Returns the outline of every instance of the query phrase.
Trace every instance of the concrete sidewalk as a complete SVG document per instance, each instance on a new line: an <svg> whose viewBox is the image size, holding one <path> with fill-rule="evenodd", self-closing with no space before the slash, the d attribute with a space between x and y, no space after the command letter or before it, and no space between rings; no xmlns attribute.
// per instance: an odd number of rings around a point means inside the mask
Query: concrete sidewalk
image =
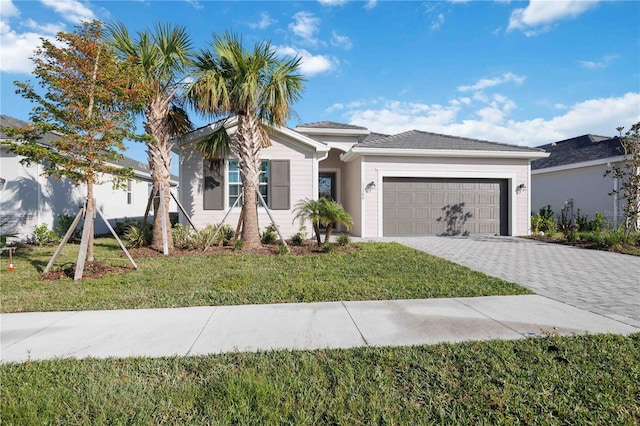
<svg viewBox="0 0 640 426"><path fill-rule="evenodd" d="M640 332L639 328L538 295L441 299L341 302L262 305L225 306L155 309L0 314L1 342L0 360L4 363L57 358L159 356L214 354L233 351L252 351L276 349L294 349L349 348L363 346L394 346L497 339L519 339L554 332L565 335L575 333L610 333L627 334Z"/></svg>

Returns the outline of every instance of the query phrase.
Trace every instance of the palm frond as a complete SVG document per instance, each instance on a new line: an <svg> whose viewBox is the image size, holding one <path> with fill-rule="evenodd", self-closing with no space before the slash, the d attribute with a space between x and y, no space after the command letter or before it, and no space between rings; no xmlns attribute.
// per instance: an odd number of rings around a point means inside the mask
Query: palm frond
<svg viewBox="0 0 640 426"><path fill-rule="evenodd" d="M195 148L197 150L206 158L213 159L223 158L227 156L231 150L232 141L228 134L223 124L218 129L208 136L196 143Z"/></svg>

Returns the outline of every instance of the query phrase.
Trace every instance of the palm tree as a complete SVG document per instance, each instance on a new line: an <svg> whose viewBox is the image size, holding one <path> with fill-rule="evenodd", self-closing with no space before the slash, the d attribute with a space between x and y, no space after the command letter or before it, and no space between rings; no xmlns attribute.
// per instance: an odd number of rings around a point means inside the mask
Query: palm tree
<svg viewBox="0 0 640 426"><path fill-rule="evenodd" d="M291 112L290 105L298 99L301 93L305 79L298 72L301 58L279 59L269 42L256 43L252 51L244 48L239 37L231 33L226 33L221 36L215 36L208 50L203 50L196 56L194 80L187 92L187 99L195 109L206 115L225 118L236 116L238 120L237 130L233 136L233 143L224 134L214 140L227 141L232 152L237 156L241 172L244 200L242 215L243 221L242 238L247 248L260 246L257 211L256 192L259 184L260 168L260 151L271 144L267 131L269 127L284 125ZM221 125L219 132L226 133L226 129Z"/></svg>
<svg viewBox="0 0 640 426"><path fill-rule="evenodd" d="M115 23L107 26L110 42L124 60L132 61L138 65L140 74L138 83L146 87L143 127L149 136L145 140L151 175L153 180L153 194L157 194L162 182L161 200L155 200L152 239L152 247L160 250L163 246L162 217L160 216L159 201L164 202L165 224L169 223L169 217L171 153L174 138L183 135L194 128L182 106L181 97L185 79L193 58L192 42L184 27L165 24L156 24L153 28L138 33L134 40L123 23ZM169 249L173 249L173 240L168 226L166 237Z"/></svg>
<svg viewBox="0 0 640 426"><path fill-rule="evenodd" d="M321 210L321 215L326 226L324 243L329 243L332 232L336 225L344 225L349 230L351 229L352 217L344 209L342 205L335 201L324 198L320 198Z"/></svg>
<svg viewBox="0 0 640 426"><path fill-rule="evenodd" d="M322 197L318 200L308 199L308 198L300 200L294 207L295 219L299 219L302 223L307 220L311 222L316 238L317 245L321 246L320 226L325 226L325 237L324 242L329 243L333 229L339 224L344 225L348 230L351 229L352 218L338 202Z"/></svg>
<svg viewBox="0 0 640 426"><path fill-rule="evenodd" d="M320 225L326 221L322 214L322 210L321 201L307 198L299 200L294 207L293 211L295 214L294 221L297 219L301 221L302 226L306 220L310 220L316 239L317 245L320 246L321 244Z"/></svg>

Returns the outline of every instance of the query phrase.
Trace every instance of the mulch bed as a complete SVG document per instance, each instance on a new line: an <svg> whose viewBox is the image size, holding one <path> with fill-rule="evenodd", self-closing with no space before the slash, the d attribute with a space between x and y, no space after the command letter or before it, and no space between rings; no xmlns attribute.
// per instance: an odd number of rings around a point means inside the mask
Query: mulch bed
<svg viewBox="0 0 640 426"><path fill-rule="evenodd" d="M233 246L212 246L205 251L199 250L174 248L166 257L176 258L188 256L193 256L223 254L233 254L237 255L254 254L268 256L278 256L277 245L273 244L251 249L234 250ZM130 263L126 266L119 266L96 260L92 262L86 262L82 278L101 278L108 274L124 274L134 270ZM299 246L295 246L288 241L289 255L320 255L327 254L316 244L315 240L306 240ZM57 267L55 271L50 272L41 276L44 281L53 281L64 278L74 278L76 263L67 263ZM165 257L162 251L147 247L127 249L133 259ZM334 245L333 253L346 253L358 250L352 245L342 246ZM124 260L128 262L126 255L122 252L119 260Z"/></svg>
<svg viewBox="0 0 640 426"><path fill-rule="evenodd" d="M575 241L569 241L564 238L553 238L545 236L524 236L523 238L539 241L550 243L568 245L581 248L613 252L618 253L627 253L632 251L638 247L627 245L616 245L611 247L607 247L594 242L584 241L579 240Z"/></svg>

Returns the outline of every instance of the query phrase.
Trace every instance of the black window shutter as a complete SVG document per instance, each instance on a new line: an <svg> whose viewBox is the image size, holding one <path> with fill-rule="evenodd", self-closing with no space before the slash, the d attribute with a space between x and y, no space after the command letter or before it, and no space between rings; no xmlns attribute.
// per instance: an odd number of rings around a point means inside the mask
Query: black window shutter
<svg viewBox="0 0 640 426"><path fill-rule="evenodd" d="M290 210L290 160L271 160L269 170L270 175L268 179L269 187L269 208L273 210Z"/></svg>
<svg viewBox="0 0 640 426"><path fill-rule="evenodd" d="M203 161L203 210L224 210L224 162L220 159L211 160L205 158Z"/></svg>

